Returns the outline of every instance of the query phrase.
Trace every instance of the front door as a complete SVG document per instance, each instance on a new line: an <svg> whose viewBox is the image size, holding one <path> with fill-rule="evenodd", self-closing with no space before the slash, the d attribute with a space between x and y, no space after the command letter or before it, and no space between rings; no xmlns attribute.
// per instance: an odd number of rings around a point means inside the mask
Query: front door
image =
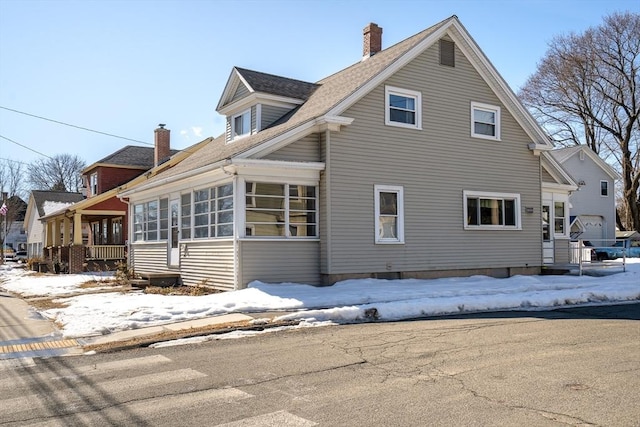
<svg viewBox="0 0 640 427"><path fill-rule="evenodd" d="M169 259L169 266L179 266L179 200L170 200L170 232L168 245Z"/></svg>
<svg viewBox="0 0 640 427"><path fill-rule="evenodd" d="M551 205L546 203L542 205L542 229L543 251L543 263L547 264L554 262L554 242L552 238Z"/></svg>

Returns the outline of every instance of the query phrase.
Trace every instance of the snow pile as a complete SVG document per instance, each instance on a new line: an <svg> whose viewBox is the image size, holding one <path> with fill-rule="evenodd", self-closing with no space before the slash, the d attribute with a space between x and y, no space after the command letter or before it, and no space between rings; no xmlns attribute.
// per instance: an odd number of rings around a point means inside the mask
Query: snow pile
<svg viewBox="0 0 640 427"><path fill-rule="evenodd" d="M67 337L91 336L236 312L286 311L275 320L303 319L308 322L352 322L366 320L387 321L437 315L503 310L538 310L568 306L614 304L640 300L640 259L628 259L626 273L620 267L613 270L620 272L599 277L585 276L516 276L504 279L497 279L484 276L430 280L388 280L366 279L343 281L327 288L293 283L271 284L253 281L247 289L203 296L176 296L148 295L141 292L122 293L116 292L62 297L58 300L68 305L64 308L45 310L41 314L63 325L63 334ZM88 292L79 286L89 280L107 280L106 275L34 275L16 268L6 269L0 270L0 286L6 290L24 295L63 295L72 292Z"/></svg>

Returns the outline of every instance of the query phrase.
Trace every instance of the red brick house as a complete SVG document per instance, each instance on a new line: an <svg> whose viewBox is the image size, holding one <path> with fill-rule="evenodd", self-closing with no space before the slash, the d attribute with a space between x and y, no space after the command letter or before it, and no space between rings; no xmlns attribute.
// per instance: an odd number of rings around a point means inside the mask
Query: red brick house
<svg viewBox="0 0 640 427"><path fill-rule="evenodd" d="M140 183L152 176L159 170L169 168L183 157L178 150L170 150L170 131L161 125L155 132L155 147L127 146L85 168L82 173L86 196L84 200L41 218L45 229L44 256L72 273L89 270L112 269L117 262L126 260L126 246L128 239L128 205L117 197L117 192L134 183ZM185 151L191 153L203 144L199 143ZM83 239L83 228L89 228L88 238Z"/></svg>

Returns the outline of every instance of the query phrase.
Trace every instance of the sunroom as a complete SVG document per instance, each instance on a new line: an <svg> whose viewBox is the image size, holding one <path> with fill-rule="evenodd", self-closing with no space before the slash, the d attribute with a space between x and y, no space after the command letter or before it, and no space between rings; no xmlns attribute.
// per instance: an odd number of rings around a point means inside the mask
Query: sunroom
<svg viewBox="0 0 640 427"><path fill-rule="evenodd" d="M242 159L223 161L210 171L189 177L181 175L172 180L166 179L161 187L142 187L122 193L119 197L128 199L131 216L130 266L139 274L178 273L183 284L190 285L204 284L222 289L236 289L244 287L253 280L275 281L280 282L303 278L306 282L319 283L319 193L320 173L324 168L324 163Z"/></svg>

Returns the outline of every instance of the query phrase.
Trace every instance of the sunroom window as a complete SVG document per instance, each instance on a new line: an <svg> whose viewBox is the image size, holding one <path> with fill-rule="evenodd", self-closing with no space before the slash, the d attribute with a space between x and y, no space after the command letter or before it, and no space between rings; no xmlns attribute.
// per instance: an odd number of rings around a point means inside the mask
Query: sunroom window
<svg viewBox="0 0 640 427"><path fill-rule="evenodd" d="M211 238L228 237L233 235L233 183L224 185L201 189L182 195L182 239L197 238Z"/></svg>
<svg viewBox="0 0 640 427"><path fill-rule="evenodd" d="M166 214L163 210L169 201L165 198L158 200L154 200L139 204L135 204L133 210L133 221L134 241L149 241L166 240L166 229L162 229L164 225L163 218Z"/></svg>
<svg viewBox="0 0 640 427"><path fill-rule="evenodd" d="M246 202L245 221L245 236L292 238L300 238L317 237L317 190L315 186L289 184L256 182L246 182L245 191Z"/></svg>
<svg viewBox="0 0 640 427"><path fill-rule="evenodd" d="M465 216L464 229L520 229L520 194L494 193L464 192L464 202Z"/></svg>

